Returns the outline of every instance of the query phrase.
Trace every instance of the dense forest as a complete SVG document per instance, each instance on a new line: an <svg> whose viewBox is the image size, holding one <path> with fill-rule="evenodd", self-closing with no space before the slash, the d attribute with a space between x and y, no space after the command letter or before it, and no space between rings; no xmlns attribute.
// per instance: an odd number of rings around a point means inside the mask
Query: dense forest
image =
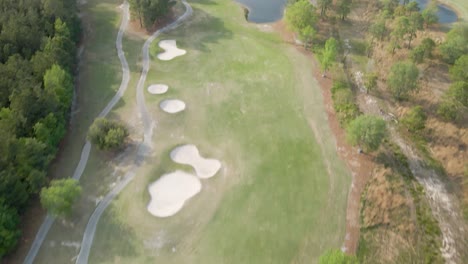
<svg viewBox="0 0 468 264"><path fill-rule="evenodd" d="M175 3L175 1L169 0L129 0L130 7L133 17L135 17L139 20L140 26L145 28L150 31L153 26L155 22L162 18L167 14L169 10Z"/></svg>
<svg viewBox="0 0 468 264"><path fill-rule="evenodd" d="M21 232L19 228L19 216L26 208L31 198L36 196L45 183L48 165L55 155L60 141L64 135L69 117L73 93L76 43L80 34L80 25L77 13L76 0L0 0L0 258L15 248Z"/></svg>

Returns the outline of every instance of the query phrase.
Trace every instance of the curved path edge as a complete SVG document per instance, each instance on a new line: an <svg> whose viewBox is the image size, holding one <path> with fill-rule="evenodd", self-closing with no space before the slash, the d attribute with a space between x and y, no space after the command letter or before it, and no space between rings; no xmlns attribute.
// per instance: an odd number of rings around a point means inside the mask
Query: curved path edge
<svg viewBox="0 0 468 264"><path fill-rule="evenodd" d="M152 143L151 140L154 123L146 107L145 98L143 88L149 69L150 64L149 55L149 48L152 42L162 33L176 28L187 18L192 15L193 11L191 6L184 0L181 0L186 9L183 15L170 24L157 31L149 38L145 42L142 50L143 56L143 66L141 75L137 87L137 103L143 124L144 132L144 138L142 143L138 146L137 156L131 169L125 174L124 179L117 184L115 188L111 190L99 204L91 216L86 227L81 245L81 248L76 261L77 264L83 264L88 263L88 260L98 223L101 216L105 210L110 204L113 198L121 192L132 180L136 174L136 169L142 164L144 159L150 152Z"/></svg>
<svg viewBox="0 0 468 264"><path fill-rule="evenodd" d="M127 89L130 78L129 68L122 48L122 41L123 35L128 25L129 19L129 7L127 1L121 6L123 15L116 41L116 46L119 58L122 65L122 80L118 91L97 117L105 117L112 109L121 98ZM23 263L26 264L31 264L34 260L55 219L54 217L48 214L39 229L28 253ZM86 167L91 149L91 143L87 140L82 150L79 162L73 174L72 178L78 180L80 179Z"/></svg>

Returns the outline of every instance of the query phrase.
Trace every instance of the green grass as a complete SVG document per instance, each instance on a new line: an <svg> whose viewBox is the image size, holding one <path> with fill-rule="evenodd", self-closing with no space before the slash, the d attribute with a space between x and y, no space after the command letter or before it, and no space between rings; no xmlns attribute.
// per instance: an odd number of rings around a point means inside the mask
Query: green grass
<svg viewBox="0 0 468 264"><path fill-rule="evenodd" d="M460 18L461 18L465 21L468 21L468 2L465 0L441 0L442 3L445 3L453 7Z"/></svg>
<svg viewBox="0 0 468 264"><path fill-rule="evenodd" d="M177 39L179 47L187 50L188 54L169 62L153 60L146 85L163 82L170 86L169 92L163 96L147 95L147 105L158 123L154 137L154 157L139 170L137 176L118 197L100 221L89 263L146 263L150 262L171 263L264 263L313 262L327 249L341 247L344 237L346 201L350 178L344 165L337 157L334 140L328 125L320 89L312 76L312 66L309 59L292 47L283 44L278 35L259 31L256 26L245 22L241 8L233 2L225 0L216 2L206 1L190 1L194 8L194 16L182 26L160 39ZM188 202L178 214L161 220L152 216L145 210L150 198L146 187L163 174L178 168L191 171L190 167L180 166L170 161L168 155L171 149L183 143L195 143L205 157L219 158L223 164L221 172L214 178L202 181L203 191ZM176 115L169 115L159 110L158 103L165 98L179 98L187 103L186 111Z"/></svg>

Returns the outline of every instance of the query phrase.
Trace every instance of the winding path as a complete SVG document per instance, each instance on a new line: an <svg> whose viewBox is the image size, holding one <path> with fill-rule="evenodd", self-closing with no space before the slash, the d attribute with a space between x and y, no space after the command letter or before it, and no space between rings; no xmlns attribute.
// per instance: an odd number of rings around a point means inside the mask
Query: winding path
<svg viewBox="0 0 468 264"><path fill-rule="evenodd" d="M130 78L129 68L122 47L122 40L124 32L125 31L129 21L129 7L126 0L122 6L123 15L116 41L116 46L119 58L122 65L122 80L118 91L97 117L105 117L112 109L121 98L127 89ZM28 264L33 263L34 260L50 228L54 222L55 218L48 214L39 229L28 253L23 263ZM72 178L78 180L80 179L87 164L91 148L91 143L87 140L82 150L80 160L73 174Z"/></svg>
<svg viewBox="0 0 468 264"><path fill-rule="evenodd" d="M155 125L148 111L146 106L143 87L145 83L150 64L149 49L152 42L162 33L174 29L179 26L181 22L190 16L193 12L191 7L185 0L181 0L186 9L183 15L170 24L155 32L144 44L142 52L143 54L143 66L141 75L136 89L137 95L137 103L139 110L139 114L143 124L144 134L144 141L138 146L137 156L131 169L125 174L124 179L117 184L115 188L110 191L99 204L91 216L86 227L81 245L81 248L76 261L77 264L87 264L98 222L102 214L110 204L112 200L135 176L137 168L143 163L144 159L150 152L152 144L151 139L152 135L152 131ZM125 1L126 7L124 17L128 17L128 6ZM125 65L128 72L128 67L122 52L123 60L122 65ZM122 60L119 52L119 58Z"/></svg>

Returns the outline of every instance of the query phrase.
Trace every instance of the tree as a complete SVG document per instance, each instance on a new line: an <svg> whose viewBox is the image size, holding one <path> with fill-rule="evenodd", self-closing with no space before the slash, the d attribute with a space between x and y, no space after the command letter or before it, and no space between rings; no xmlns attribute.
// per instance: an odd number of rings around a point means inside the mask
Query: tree
<svg viewBox="0 0 468 264"><path fill-rule="evenodd" d="M332 5L332 0L317 0L318 7L319 7L321 11L320 10L320 15L321 17L326 16L326 12L328 8Z"/></svg>
<svg viewBox="0 0 468 264"><path fill-rule="evenodd" d="M413 62L417 63L421 63L427 58L431 58L432 56L432 52L436 44L435 43L431 38L425 38L421 43L421 44L411 51L410 56Z"/></svg>
<svg viewBox="0 0 468 264"><path fill-rule="evenodd" d="M368 151L372 151L377 150L386 134L386 125L384 120L380 118L374 116L366 115L361 115L354 120L350 122L347 128L347 135L348 139L353 145L357 145L362 146L364 150Z"/></svg>
<svg viewBox="0 0 468 264"><path fill-rule="evenodd" d="M343 252L340 250L329 250L324 253L324 254L320 256L319 260L319 264L357 264L359 263L356 257L347 255Z"/></svg>
<svg viewBox="0 0 468 264"><path fill-rule="evenodd" d="M41 203L44 208L48 210L51 215L56 216L64 217L71 213L72 207L74 203L80 195L82 190L77 180L69 178L68 179L52 180L50 186L51 187L45 187L41 190L40 197Z"/></svg>
<svg viewBox="0 0 468 264"><path fill-rule="evenodd" d="M152 29L151 28L158 19L162 19L168 12L171 7L175 4L175 1L169 0L130 0L129 2L131 11L133 16L138 18L140 23L140 27L144 27L148 30Z"/></svg>
<svg viewBox="0 0 468 264"><path fill-rule="evenodd" d="M62 112L68 109L71 105L72 98L73 92L73 82L70 74L64 70L58 65L54 64L50 69L45 72L44 77L44 89L47 93L47 95L54 99L61 108Z"/></svg>
<svg viewBox="0 0 468 264"><path fill-rule="evenodd" d="M410 28L410 22L409 18L405 16L402 16L398 18L396 22L396 26L394 30L393 30L391 34L392 36L392 40L394 40L398 43L402 42L405 37L409 32ZM395 49L395 45L392 50L392 53L394 53Z"/></svg>
<svg viewBox="0 0 468 264"><path fill-rule="evenodd" d="M373 38L376 38L382 41L387 31L386 26L386 22L384 18L380 18L374 23L370 26L369 31Z"/></svg>
<svg viewBox="0 0 468 264"><path fill-rule="evenodd" d="M34 132L36 139L46 144L50 147L53 148L58 145L58 144L65 134L66 131L64 122L57 119L53 113L51 113L44 118L38 121L34 126Z"/></svg>
<svg viewBox="0 0 468 264"><path fill-rule="evenodd" d="M122 124L116 121L108 120L104 118L97 118L93 123L89 130L88 135L88 139L100 149L103 150L113 150L121 148L125 143L125 141L128 135L128 131L126 127Z"/></svg>
<svg viewBox="0 0 468 264"><path fill-rule="evenodd" d="M456 121L460 119L463 115L467 113L468 103L468 82L454 82L449 88L442 98L442 101L438 108L438 114L442 116L445 119L451 121Z"/></svg>
<svg viewBox="0 0 468 264"><path fill-rule="evenodd" d="M414 12L419 12L420 10L418 3L415 1L411 1L406 5L406 9L408 12L410 14Z"/></svg>
<svg viewBox="0 0 468 264"><path fill-rule="evenodd" d="M21 232L19 229L19 224L20 220L18 215L15 209L6 206L2 200L0 200L0 258L1 258L13 249L16 245L20 236Z"/></svg>
<svg viewBox="0 0 468 264"><path fill-rule="evenodd" d="M465 24L460 24L456 25L447 33L446 37L446 41L441 45L439 49L441 54L444 61L450 64L454 64L457 59L462 56L468 53L468 24L464 23Z"/></svg>
<svg viewBox="0 0 468 264"><path fill-rule="evenodd" d="M421 14L424 22L425 26L428 27L434 24L438 23L438 19L437 12L438 11L437 2L435 1L431 1L431 3L423 10Z"/></svg>
<svg viewBox="0 0 468 264"><path fill-rule="evenodd" d="M285 17L288 27L296 32L300 32L303 29L309 26L313 28L313 27L316 22L317 18L315 14L315 8L309 1L305 0L300 0L288 6L286 9Z"/></svg>
<svg viewBox="0 0 468 264"><path fill-rule="evenodd" d="M388 84L392 92L395 99L400 100L407 96L409 92L418 89L418 83L419 71L415 64L411 62L396 62L391 68L390 74L388 80Z"/></svg>
<svg viewBox="0 0 468 264"><path fill-rule="evenodd" d="M383 9L387 14L392 15L394 12L395 8L399 6L399 0L382 0L383 8Z"/></svg>
<svg viewBox="0 0 468 264"><path fill-rule="evenodd" d="M468 82L468 54L462 56L456 60L454 65L451 67L450 72L451 79L454 81L461 81Z"/></svg>
<svg viewBox="0 0 468 264"><path fill-rule="evenodd" d="M0 4L0 120L0 255L4 255L13 248L19 233L17 222L18 214L25 211L31 196L38 194L46 182L46 176L49 164L57 150L58 144L64 133L70 109L76 53L76 42L80 36L76 0L2 0Z"/></svg>
<svg viewBox="0 0 468 264"><path fill-rule="evenodd" d="M341 20L344 20L351 11L352 0L339 0L336 7L337 11L341 18Z"/></svg>
<svg viewBox="0 0 468 264"><path fill-rule="evenodd" d="M312 42L312 41L316 34L316 32L312 26L309 25L301 29L299 33L300 39L304 44L304 47L307 47L310 42Z"/></svg>
<svg viewBox="0 0 468 264"><path fill-rule="evenodd" d="M325 76L326 71L333 65L334 61L335 62L338 51L338 43L335 38L331 37L326 41L325 46L319 58L320 63Z"/></svg>
<svg viewBox="0 0 468 264"><path fill-rule="evenodd" d="M417 32L422 29L423 29L423 19L420 13L418 12L414 12L413 14L412 12L409 18L408 38L408 49L412 48L411 47L411 43L414 37L416 37Z"/></svg>
<svg viewBox="0 0 468 264"><path fill-rule="evenodd" d="M447 92L447 96L448 94L454 101L458 101L463 107L468 107L468 82L464 81L466 82L456 82L452 84Z"/></svg>
<svg viewBox="0 0 468 264"><path fill-rule="evenodd" d="M426 123L427 116L421 106L416 106L412 108L411 108L409 112L405 114L401 120L401 124L409 131L413 132L417 132L422 131L425 127L425 121Z"/></svg>

